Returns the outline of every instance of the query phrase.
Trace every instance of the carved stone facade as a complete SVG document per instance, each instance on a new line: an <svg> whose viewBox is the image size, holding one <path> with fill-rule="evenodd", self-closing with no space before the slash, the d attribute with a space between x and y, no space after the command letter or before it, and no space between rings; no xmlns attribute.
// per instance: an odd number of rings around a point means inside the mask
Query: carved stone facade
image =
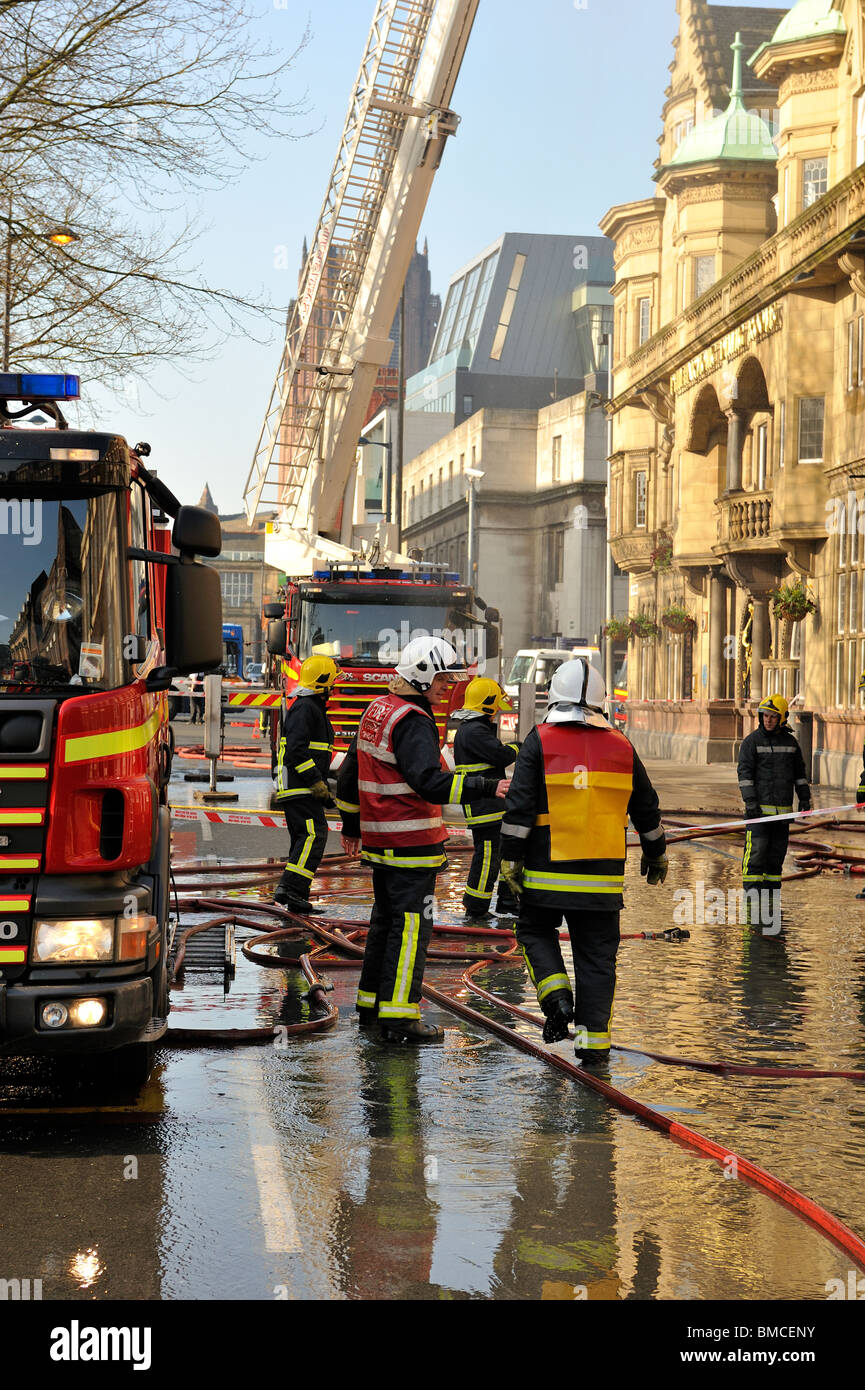
<svg viewBox="0 0 865 1390"><path fill-rule="evenodd" d="M737 88L748 112L778 104L776 159L748 158L748 151L714 153L697 128L691 146L707 157L684 159L675 133L686 101L692 101L697 126L709 100L708 62L697 41L718 8L695 0L679 0L680 28L665 106L655 198L613 207L600 224L616 244L615 324L610 522L612 554L630 576L630 612L660 615L668 602L685 603L697 623L693 639L671 634L630 645L629 696L635 703L630 732L642 753L704 761L735 757L739 739L755 725L758 697L777 688L806 712L806 744L813 738L814 781L849 783L858 773L862 734L857 683L865 661L865 187L865 83L862 6L855 0L836 0L831 31L773 41L786 12L753 11L767 30L745 49L751 72ZM771 596L780 585L805 584L818 610L799 624L775 618ZM658 567L659 539L672 540L672 565ZM695 712L678 744L681 701Z"/></svg>

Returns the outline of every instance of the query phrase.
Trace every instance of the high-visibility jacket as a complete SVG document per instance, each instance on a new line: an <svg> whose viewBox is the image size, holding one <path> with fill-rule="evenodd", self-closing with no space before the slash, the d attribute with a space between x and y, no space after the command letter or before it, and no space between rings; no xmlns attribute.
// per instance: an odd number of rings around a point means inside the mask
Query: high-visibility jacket
<svg viewBox="0 0 865 1390"><path fill-rule="evenodd" d="M362 838L362 857L369 862L403 868L437 868L447 861L441 847L448 834L441 821L440 805L448 803L461 804L494 793L496 781L478 775L452 774L442 769L437 727L428 701L423 696L409 697L389 693L376 699L367 707L340 769L337 785L337 804L342 814L344 835Z"/></svg>
<svg viewBox="0 0 865 1390"><path fill-rule="evenodd" d="M765 730L761 721L759 726L743 740L740 748L737 773L740 792L746 806L758 806L765 815L792 812L794 789L801 809L808 809L812 800L802 753L796 738L788 728L781 725L771 732Z"/></svg>
<svg viewBox="0 0 865 1390"><path fill-rule="evenodd" d="M453 750L456 773L480 773L501 778L507 768L515 761L519 748L518 744L502 744L493 719L481 712L469 712L460 724L455 736ZM499 823L504 815L503 802L490 798L467 805L465 809L466 822L470 826Z"/></svg>
<svg viewBox="0 0 865 1390"><path fill-rule="evenodd" d="M320 695L312 693L304 696L298 695L287 709L282 719L277 754L276 772L278 801L310 796L310 788L315 783L327 779L333 751L334 731L326 712L326 703Z"/></svg>
<svg viewBox="0 0 865 1390"><path fill-rule="evenodd" d="M524 862L523 888L526 901L543 906L595 910L616 910L622 908L627 822L630 816L648 858L658 858L666 851L657 795L635 750L624 735L608 727L569 723L539 725L530 732L519 754L507 799L502 832L502 859Z"/></svg>

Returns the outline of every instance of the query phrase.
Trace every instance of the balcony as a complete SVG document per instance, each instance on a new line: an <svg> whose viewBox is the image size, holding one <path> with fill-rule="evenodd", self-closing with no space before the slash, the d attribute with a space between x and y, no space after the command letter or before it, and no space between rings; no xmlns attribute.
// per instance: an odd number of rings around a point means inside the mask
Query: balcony
<svg viewBox="0 0 865 1390"><path fill-rule="evenodd" d="M624 532L610 538L610 548L614 559L619 568L636 574L649 572L652 568L652 554L656 545L655 532L637 531Z"/></svg>
<svg viewBox="0 0 865 1390"><path fill-rule="evenodd" d="M773 493L769 492L743 494L719 500L720 511L718 535L719 543L736 549L766 549L772 526ZM774 544L767 547L774 550Z"/></svg>
<svg viewBox="0 0 865 1390"><path fill-rule="evenodd" d="M865 164L860 166L766 242L759 249L615 368L615 394L611 406L614 411L626 406L628 400L670 374L707 345L787 292L798 275L841 253L865 215Z"/></svg>

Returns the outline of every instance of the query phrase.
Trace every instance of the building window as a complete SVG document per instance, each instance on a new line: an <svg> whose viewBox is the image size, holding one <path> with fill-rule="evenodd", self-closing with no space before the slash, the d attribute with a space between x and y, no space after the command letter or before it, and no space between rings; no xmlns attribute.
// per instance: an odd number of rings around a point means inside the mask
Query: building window
<svg viewBox="0 0 865 1390"><path fill-rule="evenodd" d="M438 470L438 506L440 510L444 504L444 470L442 465Z"/></svg>
<svg viewBox="0 0 865 1390"><path fill-rule="evenodd" d="M472 394L463 395L463 415L467 417L474 413L474 398Z"/></svg>
<svg viewBox="0 0 865 1390"><path fill-rule="evenodd" d="M635 473L635 528L645 530L647 522L647 471L641 470Z"/></svg>
<svg viewBox="0 0 865 1390"><path fill-rule="evenodd" d="M715 268L716 256L712 255L701 255L694 257L694 290L695 298L699 298L703 294L716 282Z"/></svg>
<svg viewBox="0 0 865 1390"><path fill-rule="evenodd" d="M856 162L857 166L865 162L865 96L859 96L857 104L856 149Z"/></svg>
<svg viewBox="0 0 865 1390"><path fill-rule="evenodd" d="M678 148L682 141L690 132L694 127L694 115L689 115L676 123L673 128L673 146L674 150Z"/></svg>
<svg viewBox="0 0 865 1390"><path fill-rule="evenodd" d="M563 581L564 569L564 529L557 529L546 532L545 539L546 560L545 567L545 582L547 591L550 592Z"/></svg>
<svg viewBox="0 0 865 1390"><path fill-rule="evenodd" d="M651 329L651 305L649 297L644 297L637 300L638 314L638 344L641 345L647 341L650 335Z"/></svg>
<svg viewBox="0 0 865 1390"><path fill-rule="evenodd" d="M786 402L780 401L778 408L778 466L780 470L784 467L785 457L786 433Z"/></svg>
<svg viewBox="0 0 865 1390"><path fill-rule="evenodd" d="M253 601L254 573L246 571L236 571L234 572L223 572L220 577L224 605L234 607Z"/></svg>
<svg viewBox="0 0 865 1390"><path fill-rule="evenodd" d="M786 225L789 220L789 204L790 182L790 166L786 165L784 173L783 213L783 221L782 225Z"/></svg>
<svg viewBox="0 0 865 1390"><path fill-rule="evenodd" d="M847 390L853 390L863 384L863 330L865 330L865 316L861 315L849 321L847 327Z"/></svg>
<svg viewBox="0 0 865 1390"><path fill-rule="evenodd" d="M825 194L828 188L828 156L823 156L803 160L803 208L808 208L821 197Z"/></svg>
<svg viewBox="0 0 865 1390"><path fill-rule="evenodd" d="M764 423L758 426L756 434L756 490L764 490L767 482L768 456L768 425Z"/></svg>
<svg viewBox="0 0 865 1390"><path fill-rule="evenodd" d="M561 480L562 436L555 436L552 440L552 480L555 484Z"/></svg>
<svg viewBox="0 0 865 1390"><path fill-rule="evenodd" d="M823 457L824 413L824 397L802 398L799 402L799 437L798 462L821 462Z"/></svg>
<svg viewBox="0 0 865 1390"><path fill-rule="evenodd" d="M514 263L495 335L492 349L490 355L491 359L497 361L501 359L518 292L526 262L526 255L518 253L515 257Z"/></svg>

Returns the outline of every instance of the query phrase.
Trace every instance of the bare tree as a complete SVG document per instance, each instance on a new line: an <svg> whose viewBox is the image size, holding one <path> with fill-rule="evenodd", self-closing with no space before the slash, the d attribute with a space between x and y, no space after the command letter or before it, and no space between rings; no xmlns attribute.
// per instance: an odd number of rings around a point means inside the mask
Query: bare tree
<svg viewBox="0 0 865 1390"><path fill-rule="evenodd" d="M282 86L299 49L281 56L257 40L254 13L247 0L0 0L0 237L11 272L4 287L12 367L80 362L89 375L114 386L158 361L208 352L246 314L269 308L238 289L220 290L205 284L189 265L196 230L178 210L197 189L230 181L249 161L244 145L256 133L298 138L291 128L304 106L284 101ZM58 223L69 224L78 240L56 247L45 238Z"/></svg>

